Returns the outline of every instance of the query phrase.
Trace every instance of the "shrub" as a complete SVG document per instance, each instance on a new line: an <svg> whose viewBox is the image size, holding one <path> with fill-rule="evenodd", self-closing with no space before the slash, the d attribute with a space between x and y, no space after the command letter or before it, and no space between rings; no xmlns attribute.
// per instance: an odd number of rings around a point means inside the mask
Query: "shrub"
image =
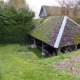
<svg viewBox="0 0 80 80"><path fill-rule="evenodd" d="M28 36L28 32L33 29L34 25L33 26L32 20L34 16L34 12L30 11L30 10L25 8L21 8L17 10L15 7L8 5L3 5L5 6L0 6L0 41L1 45L3 43L24 43L28 42L26 43L30 42L30 37Z"/></svg>

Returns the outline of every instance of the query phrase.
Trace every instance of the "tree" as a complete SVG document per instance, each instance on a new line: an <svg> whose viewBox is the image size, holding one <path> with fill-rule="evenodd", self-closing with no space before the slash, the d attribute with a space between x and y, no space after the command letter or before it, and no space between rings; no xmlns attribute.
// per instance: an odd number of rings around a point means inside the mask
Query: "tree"
<svg viewBox="0 0 80 80"><path fill-rule="evenodd" d="M62 15L66 15L65 14L70 17L72 17L72 18L77 16L79 11L80 4L80 0L73 0L75 1L71 0L58 0L58 2L62 9L61 10Z"/></svg>
<svg viewBox="0 0 80 80"><path fill-rule="evenodd" d="M30 38L29 38L28 34L33 28L34 27L32 21L34 16L34 12L33 12L26 8L21 8L17 10L14 6L9 5L5 4L7 5L0 6L0 41L1 45L3 43L28 43Z"/></svg>
<svg viewBox="0 0 80 80"><path fill-rule="evenodd" d="M4 4L4 0L0 0L0 6Z"/></svg>
<svg viewBox="0 0 80 80"><path fill-rule="evenodd" d="M28 8L28 5L25 0L9 0L9 2L8 3L16 7L17 9L25 7L26 8Z"/></svg>

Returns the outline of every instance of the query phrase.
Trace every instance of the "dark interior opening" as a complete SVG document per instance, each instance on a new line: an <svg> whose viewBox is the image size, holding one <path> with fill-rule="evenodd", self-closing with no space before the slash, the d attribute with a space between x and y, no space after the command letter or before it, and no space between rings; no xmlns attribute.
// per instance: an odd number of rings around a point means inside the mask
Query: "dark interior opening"
<svg viewBox="0 0 80 80"><path fill-rule="evenodd" d="M44 43L44 48L47 52L51 54L56 53L56 48L52 48L54 47L47 45L49 44ZM42 48L42 41L41 41L37 39L35 39L37 47L40 48Z"/></svg>
<svg viewBox="0 0 80 80"><path fill-rule="evenodd" d="M44 48L51 54L56 53L56 49L51 46L48 45Z"/></svg>
<svg viewBox="0 0 80 80"><path fill-rule="evenodd" d="M61 48L61 52L64 53L67 51L68 52L74 51L75 49L75 45L69 45L71 46L66 46ZM79 46L80 46L80 45L79 44Z"/></svg>
<svg viewBox="0 0 80 80"><path fill-rule="evenodd" d="M36 39L35 38L36 44L38 47L42 47L42 42L40 40Z"/></svg>
<svg viewBox="0 0 80 80"><path fill-rule="evenodd" d="M63 47L59 50L63 53L65 53L65 47Z"/></svg>
<svg viewBox="0 0 80 80"><path fill-rule="evenodd" d="M57 49L45 43L44 44L44 49L50 54L57 54ZM75 45L71 45L69 46L65 46L60 49L60 50L62 53L74 51L75 49ZM35 39L37 47L41 49L42 49L42 41L41 41L37 39ZM78 44L77 47L77 49L80 49L80 44Z"/></svg>
<svg viewBox="0 0 80 80"><path fill-rule="evenodd" d="M78 44L77 47L77 49L80 49L80 44Z"/></svg>

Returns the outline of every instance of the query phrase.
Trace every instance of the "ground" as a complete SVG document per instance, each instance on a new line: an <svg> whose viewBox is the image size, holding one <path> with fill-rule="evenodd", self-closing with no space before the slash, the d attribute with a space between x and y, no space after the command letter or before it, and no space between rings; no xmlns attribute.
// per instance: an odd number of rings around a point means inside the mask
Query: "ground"
<svg viewBox="0 0 80 80"><path fill-rule="evenodd" d="M50 64L53 66L57 69L66 70L70 72L71 73L80 75L80 55L76 56L70 58L67 58L62 61Z"/></svg>
<svg viewBox="0 0 80 80"><path fill-rule="evenodd" d="M17 44L8 44L4 45L0 45L0 80L80 80L80 76L79 73L76 73L76 75L72 73L71 73L68 71L60 69L59 70L57 66L56 68L50 65L53 64L58 64L59 61L59 63L61 62L66 63L64 62L68 63L65 61L69 61L66 59L70 59L73 60L75 56L76 58L80 60L79 57L76 56L79 56L80 54L80 50L79 50L75 52L73 52L69 54L59 54L61 55L45 58L44 59L41 55L41 51L40 50L36 48L32 49L29 49L24 46ZM77 67L76 69L80 68L80 67L79 63ZM63 65L62 67L64 67ZM75 68L74 66L73 68Z"/></svg>

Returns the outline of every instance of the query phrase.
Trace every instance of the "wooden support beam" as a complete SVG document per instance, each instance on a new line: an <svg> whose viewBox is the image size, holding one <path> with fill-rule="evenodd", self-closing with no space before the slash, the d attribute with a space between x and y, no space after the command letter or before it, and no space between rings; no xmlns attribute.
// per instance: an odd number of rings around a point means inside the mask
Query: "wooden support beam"
<svg viewBox="0 0 80 80"><path fill-rule="evenodd" d="M42 41L42 51L44 54L44 43Z"/></svg>
<svg viewBox="0 0 80 80"><path fill-rule="evenodd" d="M32 48L36 48L37 46L36 47L36 42L35 38L33 38L34 42L33 46L32 44L31 47Z"/></svg>
<svg viewBox="0 0 80 80"><path fill-rule="evenodd" d="M75 46L75 50L77 50L77 43Z"/></svg>
<svg viewBox="0 0 80 80"><path fill-rule="evenodd" d="M45 56L44 49L44 43L42 41L42 55Z"/></svg>
<svg viewBox="0 0 80 80"><path fill-rule="evenodd" d="M60 48L57 48L56 51L56 55L60 54Z"/></svg>
<svg viewBox="0 0 80 80"><path fill-rule="evenodd" d="M34 41L34 45L36 45L36 41L34 37L33 39Z"/></svg>

